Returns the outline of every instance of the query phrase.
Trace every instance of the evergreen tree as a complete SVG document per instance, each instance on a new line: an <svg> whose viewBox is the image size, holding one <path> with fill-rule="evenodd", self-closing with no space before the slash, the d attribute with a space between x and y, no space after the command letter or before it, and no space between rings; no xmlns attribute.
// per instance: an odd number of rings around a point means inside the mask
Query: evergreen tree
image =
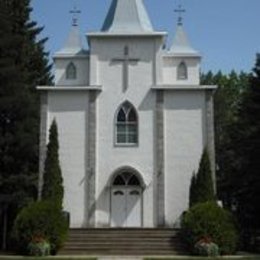
<svg viewBox="0 0 260 260"><path fill-rule="evenodd" d="M260 228L260 207L259 203L260 199L260 162L259 158L260 152L260 54L257 54L256 64L253 70L253 72L249 80L249 86L243 97L238 115L239 119L234 128L238 129L234 137L234 141L236 149L236 155L239 162L236 166L236 170L233 176L233 184L234 188L233 193L237 204L238 214L241 224L244 228Z"/></svg>
<svg viewBox="0 0 260 260"><path fill-rule="evenodd" d="M30 22L30 15L31 9L29 5L29 0L0 0L0 35L1 39L0 44L0 174L1 178L0 187L1 193L7 194L15 197L13 201L17 206L22 205L24 198L33 197L37 194L38 151L39 121L39 97L36 89L36 85L41 84L47 84L51 83L50 68L47 55L44 51L44 44L46 39L36 40L43 28L38 28L35 22Z"/></svg>
<svg viewBox="0 0 260 260"><path fill-rule="evenodd" d="M37 196L38 158L39 118L39 96L36 90L36 85L41 84L49 84L52 80L50 68L48 64L48 54L44 52L44 44L46 39L39 39L39 35L42 29L37 27L35 22L30 21L30 15L31 9L29 5L30 0L0 0L0 97L0 193L5 195L12 199L8 209L8 225L10 228L18 210Z"/></svg>
<svg viewBox="0 0 260 260"><path fill-rule="evenodd" d="M54 120L50 128L49 133L49 142L47 148L47 153L46 157L44 173L43 179L42 200L49 200L54 202L57 207L62 208L63 194L64 192L62 182L63 182L62 177L61 169L60 167L58 149L59 151L58 135L58 131L56 121Z"/></svg>
<svg viewBox="0 0 260 260"><path fill-rule="evenodd" d="M240 75L234 71L225 76L222 72L219 72L215 75L211 72L201 76L202 83L208 85L218 85L214 98L214 109L215 133L216 155L216 163L217 167L216 172L218 192L218 198L222 200L225 206L231 207L234 199L233 192L234 194L235 189L233 184L236 179L235 173L239 167L240 162L237 158L236 152L237 148L236 146L238 142L236 140L239 135L239 127L235 127L238 120L238 111L241 105L241 100L248 85L249 74L241 72Z"/></svg>
<svg viewBox="0 0 260 260"><path fill-rule="evenodd" d="M198 203L206 202L209 201L215 201L215 196L213 182L212 177L212 173L210 165L210 162L207 150L205 149L203 152L200 162L199 167L198 173L192 177L190 192L190 206L192 206Z"/></svg>
<svg viewBox="0 0 260 260"><path fill-rule="evenodd" d="M189 207L192 207L195 203L196 205L197 197L197 190L196 183L197 185L196 180L196 175L194 171L191 179L191 181L189 193Z"/></svg>

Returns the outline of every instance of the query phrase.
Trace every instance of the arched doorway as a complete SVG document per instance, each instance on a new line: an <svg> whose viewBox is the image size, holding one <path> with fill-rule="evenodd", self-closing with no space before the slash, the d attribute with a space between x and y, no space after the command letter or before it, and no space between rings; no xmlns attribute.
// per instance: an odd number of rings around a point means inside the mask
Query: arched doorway
<svg viewBox="0 0 260 260"><path fill-rule="evenodd" d="M142 227L142 186L140 180L137 175L129 171L123 171L116 175L112 181L111 190L111 227Z"/></svg>

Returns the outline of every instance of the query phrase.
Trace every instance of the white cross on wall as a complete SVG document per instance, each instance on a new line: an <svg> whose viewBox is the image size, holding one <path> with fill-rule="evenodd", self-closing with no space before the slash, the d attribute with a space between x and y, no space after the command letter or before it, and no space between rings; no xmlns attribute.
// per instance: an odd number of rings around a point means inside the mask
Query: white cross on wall
<svg viewBox="0 0 260 260"><path fill-rule="evenodd" d="M129 83L129 68L130 62L132 62L136 63L140 60L135 58L130 58L129 55L129 50L128 46L125 46L124 49L124 54L123 58L116 58L111 60L114 62L122 62L123 64L123 91L126 91L128 87Z"/></svg>

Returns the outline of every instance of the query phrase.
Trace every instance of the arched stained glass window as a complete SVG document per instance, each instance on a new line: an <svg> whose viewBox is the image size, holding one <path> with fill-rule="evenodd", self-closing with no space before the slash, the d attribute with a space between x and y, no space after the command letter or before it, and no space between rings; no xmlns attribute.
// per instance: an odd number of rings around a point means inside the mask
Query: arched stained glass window
<svg viewBox="0 0 260 260"><path fill-rule="evenodd" d="M77 78L77 70L75 64L72 62L70 62L67 67L66 70L66 79L73 80Z"/></svg>
<svg viewBox="0 0 260 260"><path fill-rule="evenodd" d="M116 127L115 125L116 133L116 144L129 145L134 145L138 143L138 123L137 114L135 109L129 102L125 102L119 109L116 116Z"/></svg>
<svg viewBox="0 0 260 260"><path fill-rule="evenodd" d="M179 65L177 69L177 79L180 80L186 80L188 77L188 72L186 63L183 60Z"/></svg>
<svg viewBox="0 0 260 260"><path fill-rule="evenodd" d="M120 175L118 175L115 179L113 185L125 185L125 181L123 177Z"/></svg>
<svg viewBox="0 0 260 260"><path fill-rule="evenodd" d="M129 172L123 172L116 176L116 177L113 182L113 186L141 186L141 184L138 177L134 174Z"/></svg>

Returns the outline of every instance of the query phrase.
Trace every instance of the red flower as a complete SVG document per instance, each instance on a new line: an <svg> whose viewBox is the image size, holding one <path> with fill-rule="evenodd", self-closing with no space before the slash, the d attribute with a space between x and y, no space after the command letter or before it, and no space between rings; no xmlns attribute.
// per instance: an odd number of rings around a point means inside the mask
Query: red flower
<svg viewBox="0 0 260 260"><path fill-rule="evenodd" d="M209 244L213 242L210 236L204 235L206 236L201 237L198 242L200 245L200 243L204 243Z"/></svg>

